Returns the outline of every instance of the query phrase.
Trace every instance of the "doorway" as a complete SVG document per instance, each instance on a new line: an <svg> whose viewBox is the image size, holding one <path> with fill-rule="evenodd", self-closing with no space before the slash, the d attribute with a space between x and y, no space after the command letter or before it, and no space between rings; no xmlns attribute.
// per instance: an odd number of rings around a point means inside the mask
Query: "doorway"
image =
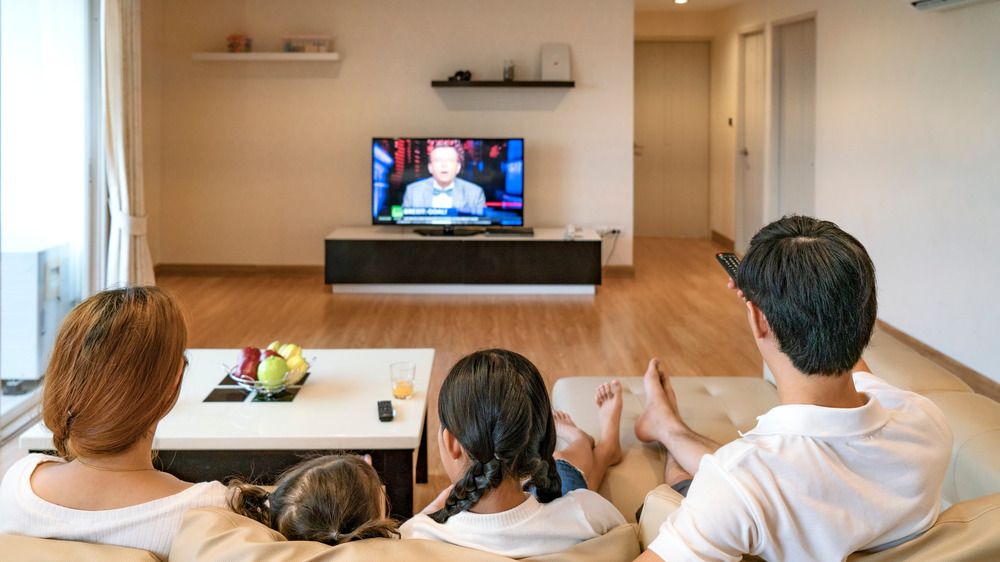
<svg viewBox="0 0 1000 562"><path fill-rule="evenodd" d="M710 44L706 41L637 41L635 45L635 64L634 227L636 236L667 237L707 237L709 232L709 160Z"/></svg>
<svg viewBox="0 0 1000 562"><path fill-rule="evenodd" d="M777 210L775 218L790 214L815 215L815 121L816 65L815 20L807 19L774 27L774 59L775 137L775 197L774 206Z"/></svg>
<svg viewBox="0 0 1000 562"><path fill-rule="evenodd" d="M745 250L751 237L764 225L766 213L764 202L764 150L765 106L764 102L765 82L765 48L763 31L740 36L741 57L740 104L739 108L741 119L737 177L739 184L737 191L737 238L734 245L739 252Z"/></svg>

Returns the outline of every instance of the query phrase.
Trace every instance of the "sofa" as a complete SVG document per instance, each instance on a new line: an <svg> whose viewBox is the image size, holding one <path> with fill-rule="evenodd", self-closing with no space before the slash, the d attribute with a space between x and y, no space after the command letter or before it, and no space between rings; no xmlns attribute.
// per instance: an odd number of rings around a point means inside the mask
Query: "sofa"
<svg viewBox="0 0 1000 562"><path fill-rule="evenodd" d="M877 331L863 357L874 374L895 386L927 396L945 413L954 434L953 454L945 478L941 501L942 513L934 527L918 538L879 553L854 554L850 560L1000 560L1000 404L975 392L963 381L883 331ZM624 403L620 434L624 460L609 469L599 491L617 507L629 522L636 523L643 549L655 538L661 524L680 504L682 497L663 483L665 453L661 445L640 443L633 434L634 423L642 412L645 395L642 376L568 377L554 383L553 406L570 414L576 424L592 435L598 435L599 422L592 398L596 386L617 377L622 383ZM763 377L694 377L676 376L671 379L682 418L692 429L724 444L756 426L756 417L778 404L777 391L765 368Z"/></svg>
<svg viewBox="0 0 1000 562"><path fill-rule="evenodd" d="M943 511L932 529L915 539L879 553L855 553L850 561L931 560L1000 560L1000 404L973 392L964 382L886 334L877 332L864 357L874 374L899 387L921 393L935 402L949 419L954 435L953 455L945 479L941 503ZM604 536L586 541L564 552L525 560L580 562L609 562L631 560L655 538L660 525L683 499L663 482L664 452L658 445L638 443L632 430L644 404L642 376L612 376L563 378L553 388L553 407L568 412L582 429L597 436L599 424L592 396L597 385L616 377L623 383L622 462L608 470L600 490L630 521ZM451 545L421 540L372 539L333 547L310 541L289 541L269 528L221 508L200 508L187 513L170 553L172 561L305 561L453 560L494 562L508 559ZM683 419L694 429L724 444L755 425L756 417L778 403L776 389L766 373L761 377L676 377L672 379ZM127 548L0 534L0 560L95 560L108 561L157 560L150 552Z"/></svg>

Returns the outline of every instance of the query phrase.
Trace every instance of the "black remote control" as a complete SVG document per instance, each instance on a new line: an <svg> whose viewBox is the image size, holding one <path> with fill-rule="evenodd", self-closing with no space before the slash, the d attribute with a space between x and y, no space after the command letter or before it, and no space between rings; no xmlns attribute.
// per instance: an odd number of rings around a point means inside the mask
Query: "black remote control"
<svg viewBox="0 0 1000 562"><path fill-rule="evenodd" d="M378 413L380 421L384 422L391 421L394 417L394 413L391 401L388 400L378 401Z"/></svg>
<svg viewBox="0 0 1000 562"><path fill-rule="evenodd" d="M720 253L716 254L716 258L724 268L735 283L737 275L737 271L740 261L738 257L733 253L727 252L725 253Z"/></svg>

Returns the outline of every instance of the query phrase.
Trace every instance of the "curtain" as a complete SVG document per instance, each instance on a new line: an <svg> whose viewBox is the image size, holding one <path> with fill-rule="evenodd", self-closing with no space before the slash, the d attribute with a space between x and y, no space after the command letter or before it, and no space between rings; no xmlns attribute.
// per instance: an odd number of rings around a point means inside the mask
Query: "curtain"
<svg viewBox="0 0 1000 562"><path fill-rule="evenodd" d="M106 0L105 31L105 54L107 159L106 166L110 223L107 276L107 287L121 286L126 284L147 285L155 284L152 259L149 248L144 199L142 155L141 90L141 41L140 0Z"/></svg>

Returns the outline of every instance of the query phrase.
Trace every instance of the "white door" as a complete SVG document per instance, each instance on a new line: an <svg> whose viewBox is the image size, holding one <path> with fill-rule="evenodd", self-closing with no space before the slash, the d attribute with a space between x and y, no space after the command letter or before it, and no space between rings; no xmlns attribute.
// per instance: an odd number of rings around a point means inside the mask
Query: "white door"
<svg viewBox="0 0 1000 562"><path fill-rule="evenodd" d="M634 220L635 234L639 236L674 237L708 237L709 165L709 71L710 51L708 42L643 41L635 43L635 151Z"/></svg>
<svg viewBox="0 0 1000 562"><path fill-rule="evenodd" d="M742 57L741 104L740 113L742 120L738 160L740 168L738 176L740 187L737 195L738 209L737 224L738 238L735 242L738 249L745 249L750 239L765 223L764 184L764 121L765 63L764 37L762 32L741 36Z"/></svg>
<svg viewBox="0 0 1000 562"><path fill-rule="evenodd" d="M777 215L781 216L792 214L815 215L815 97L816 93L815 44L815 21L810 19L776 27L774 36L775 62L775 105L777 124L775 131L775 140L777 155L776 177Z"/></svg>

